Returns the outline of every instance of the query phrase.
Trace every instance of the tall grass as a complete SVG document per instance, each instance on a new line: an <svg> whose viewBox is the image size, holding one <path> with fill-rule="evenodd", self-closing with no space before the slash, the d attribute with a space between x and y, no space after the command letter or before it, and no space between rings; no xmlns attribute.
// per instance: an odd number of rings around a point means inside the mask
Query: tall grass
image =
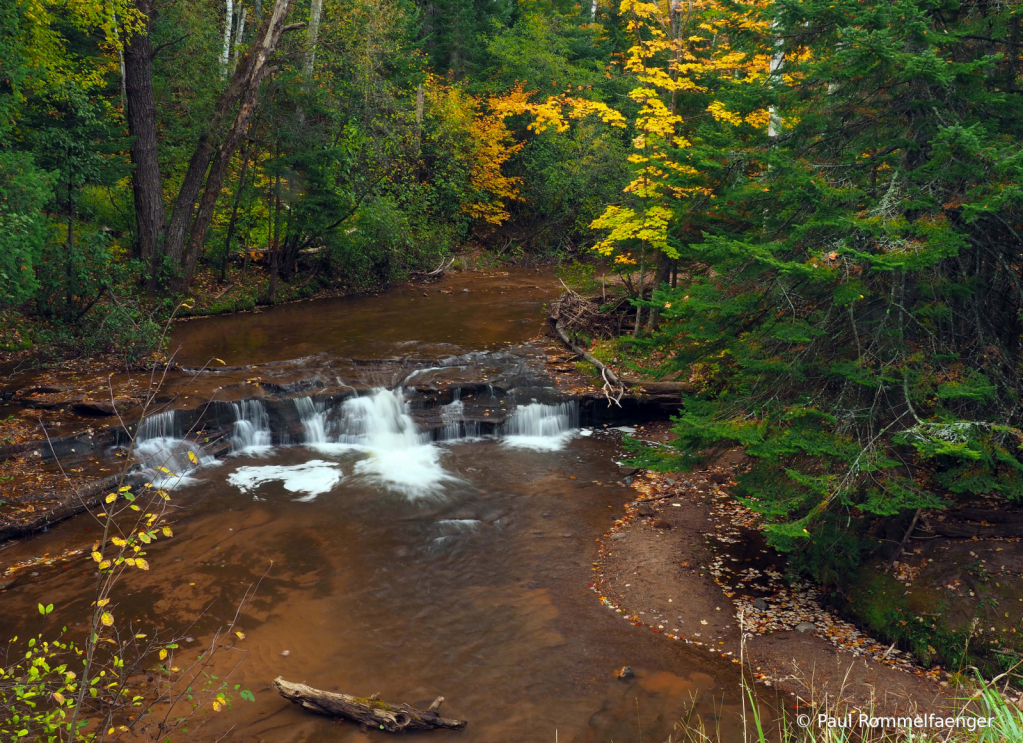
<svg viewBox="0 0 1023 743"><path fill-rule="evenodd" d="M770 719L769 708L758 700L754 686L743 678L745 743L1023 743L1023 711L992 684L978 680L977 690L969 696L957 700L956 708L941 712L942 717L962 718L966 721L956 728L905 729L861 727L854 724L851 728L831 728L818 726L818 714L837 718L846 716L851 708L840 700L823 706L808 708L809 725L805 724L807 715L794 716L784 712L778 719ZM665 743L722 743L719 729L708 730L701 721L689 718L676 724L675 730ZM969 718L990 720L990 726L980 727L976 722L974 731L969 729ZM918 717L924 713L900 713L898 717ZM852 716L857 720L858 712Z"/></svg>

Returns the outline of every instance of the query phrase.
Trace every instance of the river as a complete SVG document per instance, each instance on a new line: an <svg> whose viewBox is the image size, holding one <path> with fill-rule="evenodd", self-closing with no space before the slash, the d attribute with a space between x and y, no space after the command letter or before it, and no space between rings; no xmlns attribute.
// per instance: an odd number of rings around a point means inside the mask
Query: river
<svg viewBox="0 0 1023 743"><path fill-rule="evenodd" d="M231 455L215 461L193 445L203 463L172 489L174 536L149 549L152 569L127 576L112 605L119 622L139 627L183 628L180 665L196 655L257 583L256 594L243 605L237 629L216 656L215 671L254 693L254 703L236 698L230 711L216 713L188 741L383 741L386 734L319 718L282 699L269 684L277 676L319 688L425 706L438 694L447 698L442 713L470 721L466 730L423 733L432 740L473 742L568 741L662 743L683 718L720 730L722 741L741 740L737 666L636 626L600 604L590 586L596 541L634 496L617 471L619 432L601 425L580 426L579 406L535 372L537 352L525 343L542 328L543 303L557 291L553 279L528 270L489 277L467 274L427 287L405 287L373 297L300 303L251 314L192 321L177 328L173 342L182 365L202 366L215 356L230 367L302 359L288 368L289 380L315 369L318 380L355 391L341 396L290 394L280 401L238 403ZM64 622L74 634L88 615L94 581L86 558L5 591L0 629L9 635L54 634ZM0 554L5 563L90 543L97 521L81 515ZM163 458L184 446L174 413L143 426L149 457ZM414 392L426 377L434 389L472 389L471 395ZM37 615L38 602L57 607L46 620ZM625 665L636 675L624 681L614 676ZM504 416L494 428L484 425L490 414ZM281 409L297 422L284 431Z"/></svg>

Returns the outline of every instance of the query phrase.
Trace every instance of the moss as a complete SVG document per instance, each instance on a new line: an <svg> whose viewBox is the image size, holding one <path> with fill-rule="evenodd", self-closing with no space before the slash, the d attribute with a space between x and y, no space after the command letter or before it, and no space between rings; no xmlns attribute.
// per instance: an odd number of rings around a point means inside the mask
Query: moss
<svg viewBox="0 0 1023 743"><path fill-rule="evenodd" d="M977 631L980 622L991 623L984 609L991 601L977 597L970 602L960 599L955 605L940 589L922 586L909 590L892 575L882 572L880 564L864 568L846 593L850 602L848 608L854 619L873 635L912 653L922 665L940 665L950 672L974 666L987 678L1001 673L1019 659L1019 634L999 633L999 642L993 643Z"/></svg>

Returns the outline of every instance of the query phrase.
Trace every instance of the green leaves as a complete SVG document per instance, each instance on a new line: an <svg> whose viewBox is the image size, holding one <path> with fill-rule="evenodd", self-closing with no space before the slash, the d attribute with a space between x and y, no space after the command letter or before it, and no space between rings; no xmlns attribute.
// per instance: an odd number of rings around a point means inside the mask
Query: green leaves
<svg viewBox="0 0 1023 743"><path fill-rule="evenodd" d="M38 610L41 615L45 616L53 612L54 606L52 603L45 606L40 603L38 606Z"/></svg>
<svg viewBox="0 0 1023 743"><path fill-rule="evenodd" d="M785 124L767 146L702 129L691 151L719 148L699 161L702 169L727 145L731 167L714 185L714 198L695 211L680 199L668 228L669 236L700 225L684 237L677 289L657 291L649 305L665 307L662 329L645 347L671 351L655 372L693 380L699 392L688 396L674 427L676 453L642 455L667 467L694 466L718 450L740 445L749 459L738 476L737 494L767 519L770 541L791 553L794 568L825 582L846 580L862 555L877 547L870 530L918 508L940 508L984 494L1015 500L1023 497L1023 422L1018 411L1023 299L1018 269L1023 238L1023 94L1017 92L1015 67L1001 55L1016 22L1007 8L981 17L965 10L938 21L926 0L896 0L867 6L854 0L782 0L778 24L786 55L771 105ZM837 554L836 545L847 545L851 562ZM708 96L729 95L711 86Z"/></svg>

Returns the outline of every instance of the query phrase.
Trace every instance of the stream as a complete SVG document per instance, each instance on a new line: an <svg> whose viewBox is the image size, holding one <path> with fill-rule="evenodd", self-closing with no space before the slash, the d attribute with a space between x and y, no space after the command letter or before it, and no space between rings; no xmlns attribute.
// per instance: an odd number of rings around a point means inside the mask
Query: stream
<svg viewBox="0 0 1023 743"><path fill-rule="evenodd" d="M275 676L325 689L426 707L439 694L447 699L441 713L470 721L466 730L423 733L423 740L476 742L567 741L662 743L681 719L698 720L728 741L742 740L737 666L636 626L601 605L590 587L596 540L635 496L618 474L619 433L591 416L538 370L538 352L527 343L542 329L543 303L558 291L550 276L521 270L485 282L468 274L427 287L405 287L371 297L299 303L251 314L191 321L176 328L173 341L180 364L200 367L216 356L228 366L282 364L275 373L287 378L289 394L218 402L230 422L226 457L214 457L190 434L191 419L173 408L149 415L138 427L136 459L172 493L174 537L149 548L151 570L127 576L113 605L117 619L139 626L184 628L189 637L178 653L193 658L218 628L231 620L250 585L260 584L237 622L245 638L231 637L216 657L217 671L255 694L255 703L238 700L187 739L199 741L383 741L387 735L315 716L282 699L269 685ZM50 568L4 592L0 630L8 635L55 634L64 622L74 634L88 615L94 581L87 554L64 568ZM0 553L2 564L90 544L97 532L95 519L83 514ZM51 617L40 618L37 603L55 603ZM635 677L619 681L615 671L630 666ZM214 396L215 383L200 381L203 396ZM305 377L316 377L308 391L293 386Z"/></svg>

